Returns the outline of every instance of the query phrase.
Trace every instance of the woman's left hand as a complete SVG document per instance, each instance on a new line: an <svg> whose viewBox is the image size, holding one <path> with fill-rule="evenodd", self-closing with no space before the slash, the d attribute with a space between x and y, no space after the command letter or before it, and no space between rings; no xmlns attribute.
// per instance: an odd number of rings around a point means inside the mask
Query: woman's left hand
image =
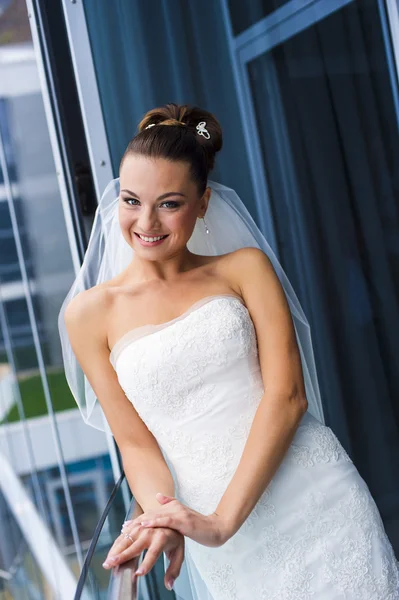
<svg viewBox="0 0 399 600"><path fill-rule="evenodd" d="M162 506L157 510L146 511L134 520L125 523L124 531L128 531L130 526L136 526L141 524L144 527L165 527L176 530L183 535L192 539L205 546L216 547L223 545L232 535L227 525L220 516L215 513L206 516L190 508L179 502L176 498L164 495L160 493L156 495L157 500Z"/></svg>

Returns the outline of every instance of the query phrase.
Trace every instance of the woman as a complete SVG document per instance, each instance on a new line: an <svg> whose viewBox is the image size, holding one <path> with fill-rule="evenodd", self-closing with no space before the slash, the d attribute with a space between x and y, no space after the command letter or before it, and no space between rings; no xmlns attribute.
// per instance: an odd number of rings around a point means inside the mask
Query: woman
<svg viewBox="0 0 399 600"><path fill-rule="evenodd" d="M296 599L399 600L399 568L372 496L362 478L330 429L324 426L308 326L297 299L278 262L233 191L208 181L215 155L222 145L221 127L214 116L204 110L169 104L146 114L121 160L118 200L107 203L109 188L103 196L82 270L63 305L59 319L67 379L87 422L101 428L101 415L95 407L96 397L119 447L128 482L143 514L125 523L103 566L111 568L149 549L136 575L147 574L163 551L169 560L164 584L186 600ZM183 565L186 577L185 584L178 576ZM207 214L205 229L198 229Z"/></svg>

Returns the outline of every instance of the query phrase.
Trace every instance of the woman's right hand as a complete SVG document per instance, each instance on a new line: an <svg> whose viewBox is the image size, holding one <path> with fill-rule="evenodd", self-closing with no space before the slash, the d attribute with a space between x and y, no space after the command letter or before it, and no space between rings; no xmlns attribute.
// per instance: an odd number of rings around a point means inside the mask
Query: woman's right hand
<svg viewBox="0 0 399 600"><path fill-rule="evenodd" d="M106 559L103 564L103 568L112 568L140 555L145 550L147 550L145 557L135 574L138 575L145 575L151 570L163 551L170 562L165 575L164 580L166 589L171 589L175 580L179 575L184 558L184 536L172 529L164 528L145 528L140 525L132 525L126 524L122 530L121 535L116 539L109 552ZM127 533L131 538L125 537Z"/></svg>

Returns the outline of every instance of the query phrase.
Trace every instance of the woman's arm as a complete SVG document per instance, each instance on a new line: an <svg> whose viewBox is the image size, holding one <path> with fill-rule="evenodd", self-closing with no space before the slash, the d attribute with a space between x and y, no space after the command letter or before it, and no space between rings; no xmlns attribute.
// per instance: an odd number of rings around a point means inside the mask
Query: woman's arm
<svg viewBox="0 0 399 600"><path fill-rule="evenodd" d="M248 308L256 330L259 358L264 386L264 393L253 421L250 432L239 464L213 515L203 516L173 500L155 511L146 512L138 519L150 526L170 526L201 543L212 546L221 545L235 533L244 522L267 487L281 463L307 407L301 362L291 315L284 291L268 257L258 248L243 248L231 255L231 273L236 273L236 283Z"/></svg>
<svg viewBox="0 0 399 600"><path fill-rule="evenodd" d="M264 393L255 416L239 465L215 512L223 520L229 537L235 533L247 518L279 467L291 443L300 422L307 409L307 403L301 361L291 314L284 291L269 259L262 251L256 248L246 248L235 253L235 265L240 278L241 293L253 320L257 337L259 358L264 386Z"/></svg>
<svg viewBox="0 0 399 600"><path fill-rule="evenodd" d="M106 332L106 315L110 313L106 290L93 288L78 295L68 306L65 313L65 320L68 333L73 350L100 403L120 451L127 480L133 495L144 511L153 508L156 504L154 497L156 492L161 491L167 494L174 494L174 484L171 474L156 440L139 416L132 404L127 398L119 383L116 373L109 360L109 351Z"/></svg>
<svg viewBox="0 0 399 600"><path fill-rule="evenodd" d="M156 440L143 422L120 386L115 372L109 360L109 351L104 324L109 307L103 290L93 288L78 295L68 306L65 315L65 321L73 350L100 403L120 451L128 484L137 503L135 515L158 506L155 495L160 490L167 494L174 495L174 481ZM184 557L184 538L177 532L166 528L147 531L137 527L129 533L131 539L122 535L118 537L108 554L104 567L108 569L139 555L144 549L148 551L138 574L144 575L151 569L163 551L168 556L170 563L165 574L165 584L168 589L179 574Z"/></svg>

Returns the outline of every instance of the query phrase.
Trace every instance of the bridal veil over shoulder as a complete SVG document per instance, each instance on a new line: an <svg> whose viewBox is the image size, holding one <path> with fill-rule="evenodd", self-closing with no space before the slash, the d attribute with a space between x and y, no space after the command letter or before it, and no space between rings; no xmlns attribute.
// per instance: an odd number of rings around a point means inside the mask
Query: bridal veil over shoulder
<svg viewBox="0 0 399 600"><path fill-rule="evenodd" d="M292 315L300 351L308 402L308 409L277 472L240 529L221 547L209 548L185 538L185 561L173 589L180 600L399 600L399 569L377 508L367 486L331 429L324 425L309 325L291 285L273 252L234 190L209 181L212 192L206 215L208 233L199 219L187 246L192 252L204 255L220 255L248 245L261 248L269 257L284 289ZM238 296L226 294L204 297L179 317L167 323L140 327L125 334L112 348L110 359L121 387L160 446L175 482L175 494L180 501L203 514L214 512L237 468L258 406L264 393L254 326L248 310ZM59 324L67 379L86 423L106 431L107 425L92 389L74 356L64 324L64 312L67 305L79 292L112 278L128 266L133 251L121 235L118 219L119 180L114 180L106 189L96 214L92 233L83 265L61 309Z"/></svg>
<svg viewBox="0 0 399 600"><path fill-rule="evenodd" d="M301 356L309 412L320 421L324 421L322 405L316 371L309 324L296 295L286 275L273 251L242 201L234 190L212 181L207 182L212 191L206 215L206 222L211 233L206 233L202 219L198 219L192 235L187 245L190 251L202 255L221 255L243 247L257 247L263 250L271 261L285 292L292 315ZM74 355L65 326L64 317L66 306L79 293L114 277L125 269L132 259L134 252L122 236L118 219L119 177L109 183L97 208L88 246L82 266L62 305L58 321L66 378L85 422L99 429L110 433L109 427L93 390Z"/></svg>

